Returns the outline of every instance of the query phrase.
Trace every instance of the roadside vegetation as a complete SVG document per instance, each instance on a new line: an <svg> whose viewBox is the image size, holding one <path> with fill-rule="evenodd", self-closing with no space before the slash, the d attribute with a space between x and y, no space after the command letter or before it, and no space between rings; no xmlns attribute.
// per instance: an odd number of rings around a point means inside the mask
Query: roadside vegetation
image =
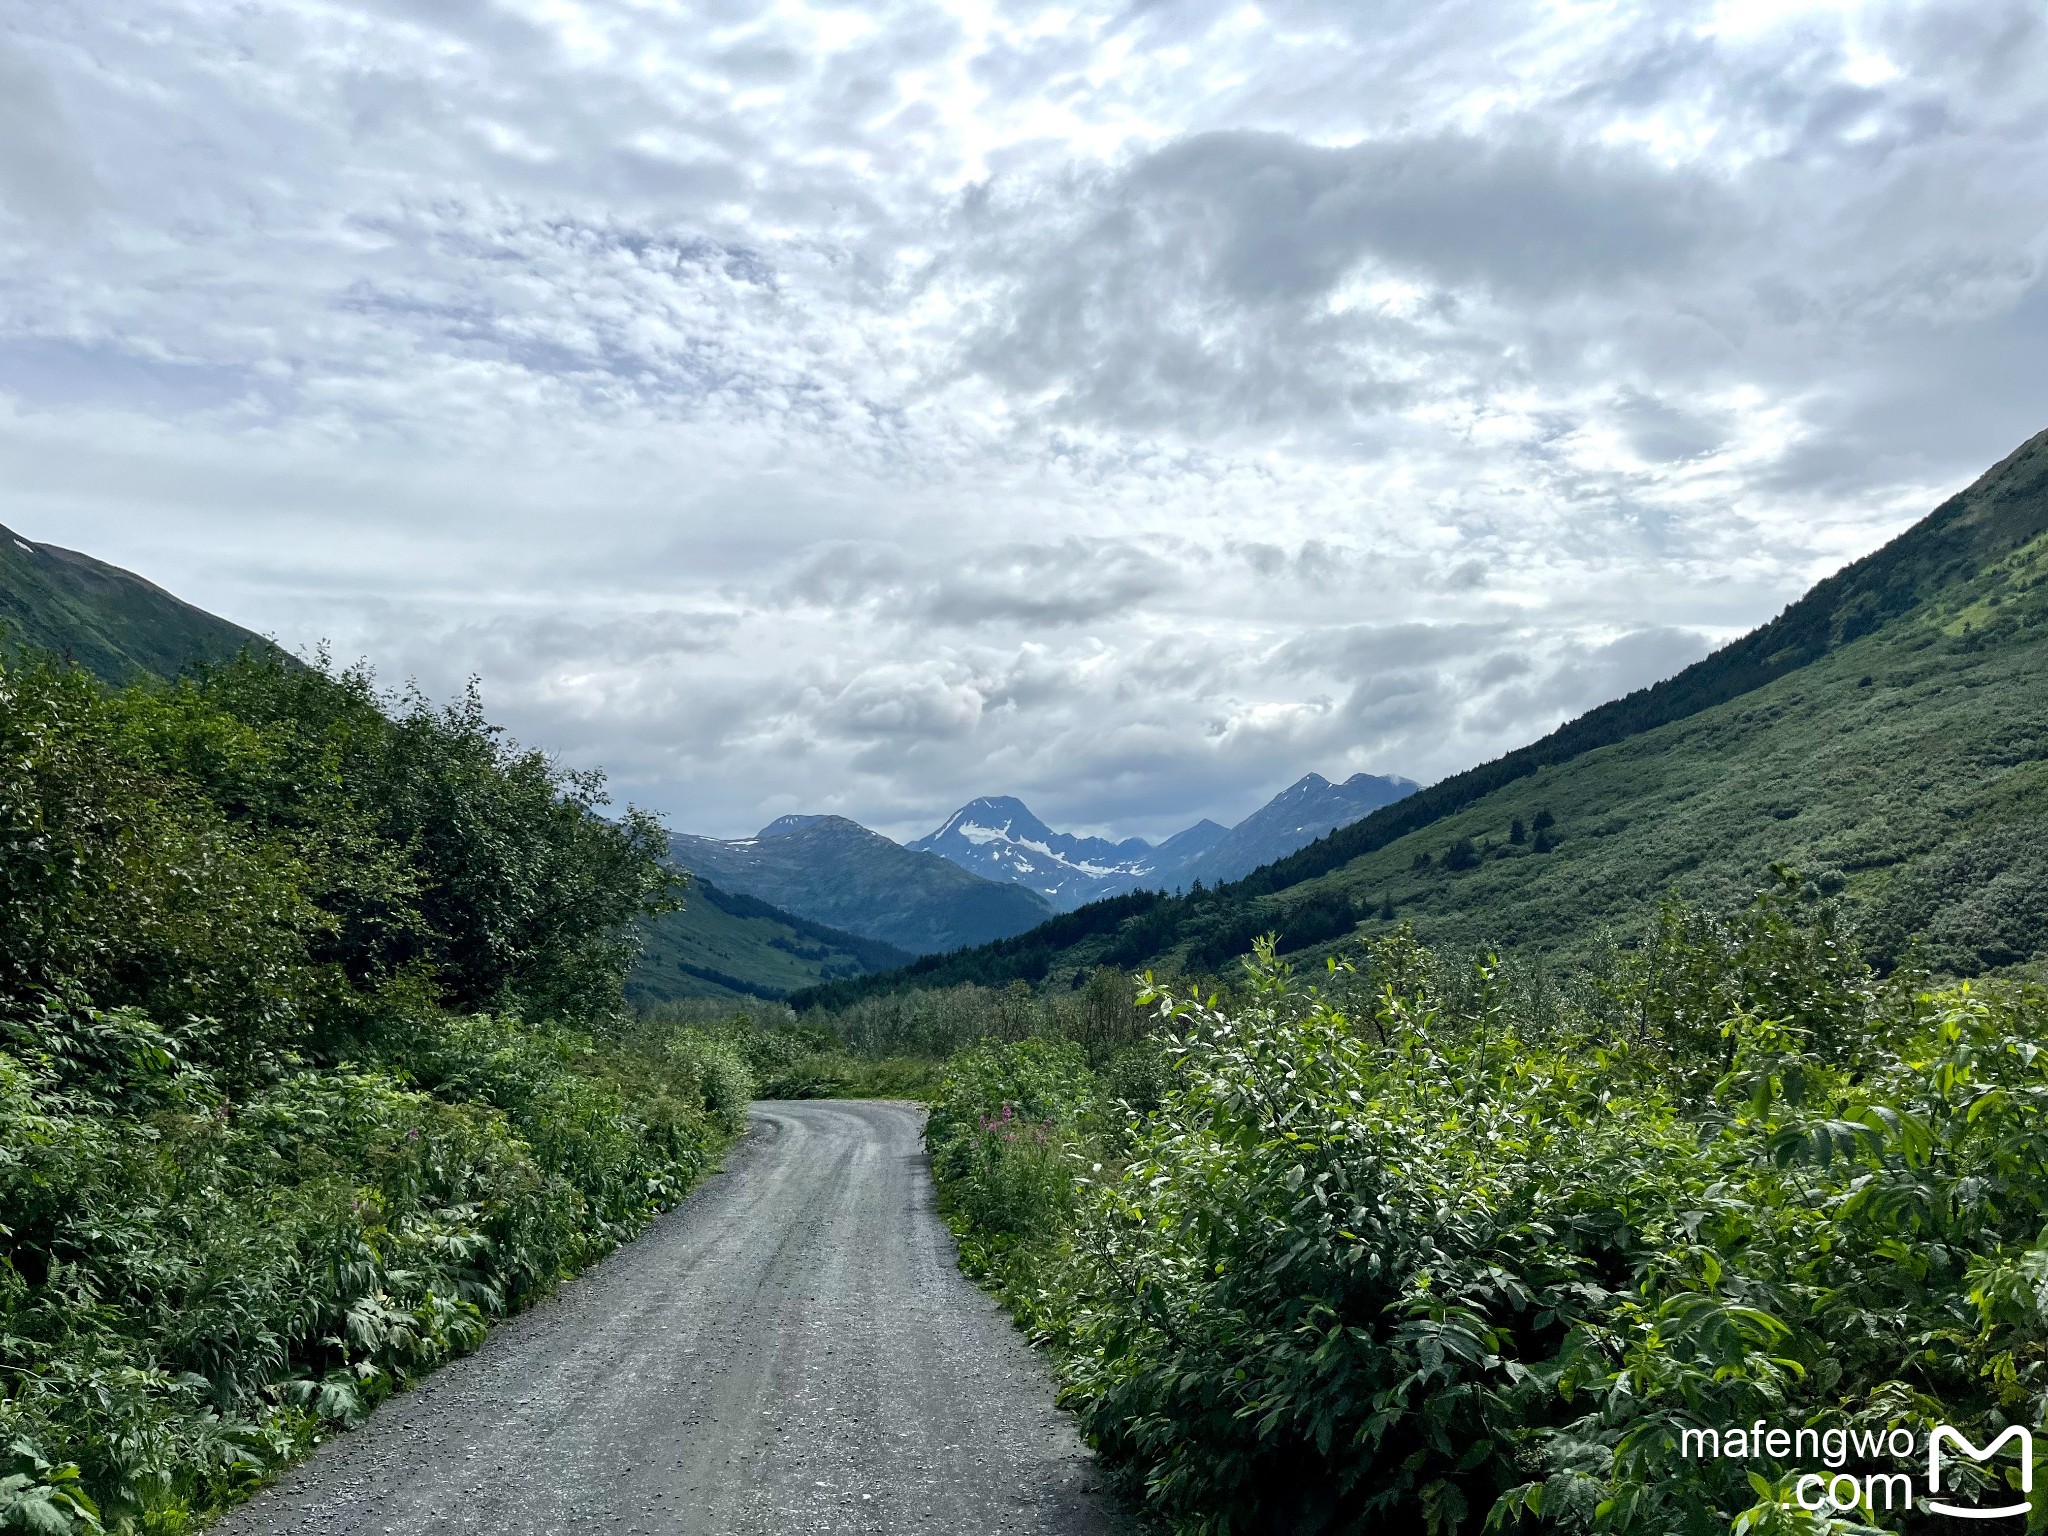
<svg viewBox="0 0 2048 1536"><path fill-rule="evenodd" d="M1175 1530L1194 1534L1537 1531L1724 1533L1915 1528L1898 1510L1807 1513L1788 1501L1799 1465L1787 1456L1682 1454L1683 1431L1755 1424L1925 1432L1942 1421L1985 1443L2000 1425L2042 1425L2048 1364L2048 994L2024 980L1936 984L1912 952L1880 976L1815 888L1783 871L1754 903L1722 916L1669 899L1622 945L1567 973L1450 960L1396 927L1305 981L1266 941L1225 995L1162 984L1147 996L1151 1030L1114 1048L997 1022L955 1055L935 1096L927 1134L937 1181L967 1269L996 1291L1055 1362L1067 1403L1111 1469ZM1849 1473L1914 1469L1857 1457ZM1961 1503L2009 1502L1963 1484Z"/></svg>
<svg viewBox="0 0 2048 1536"><path fill-rule="evenodd" d="M944 1056L905 1050L860 1051L814 1018L800 1017L775 1000L684 999L645 1007L631 1031L654 1042L686 1037L723 1053L741 1067L756 1097L768 1099L861 1098L924 1099L935 1088L945 1068Z"/></svg>
<svg viewBox="0 0 2048 1536"><path fill-rule="evenodd" d="M184 1532L279 1468L634 1234L705 1172L739 1128L753 1085L747 1060L712 1033L631 1020L620 996L634 918L672 903L660 828L641 814L605 815L601 784L508 743L471 698L447 709L378 693L369 678L271 656L114 691L78 668L30 659L0 669L0 1530Z"/></svg>
<svg viewBox="0 0 2048 1536"><path fill-rule="evenodd" d="M1200 1536L1538 1530L1742 1535L1912 1525L1883 1507L1832 1520L1785 1504L1798 1466L1773 1455L1687 1456L1684 1431L1750 1425L1963 1430L1979 1443L2048 1409L2048 994L2038 984L2038 848L2006 826L1897 874L1887 903L1850 905L1832 867L1807 881L1783 869L1752 903L1639 907L1573 960L1430 949L1395 908L1325 891L1335 962L1304 977L1271 937L1221 978L1146 980L1106 963L1044 980L842 992L835 1012L760 999L625 1001L637 923L678 899L652 819L607 811L601 783L509 743L470 697L447 709L271 655L120 690L37 659L0 664L0 1530L186 1532L639 1230L717 1161L755 1096L922 1098L935 1177L964 1261L1051 1354L1067 1402L1114 1473L1171 1528ZM1422 884L1555 860L1591 830L1554 785L1489 841L1453 822L1397 872Z"/></svg>
<svg viewBox="0 0 2048 1536"><path fill-rule="evenodd" d="M883 995L837 1013L814 1009L800 1013L775 1000L686 999L645 1006L634 1028L663 1039L681 1031L719 1046L742 1061L761 1098L900 1098L927 1101L937 1092L956 1053L986 1040L1056 1039L1073 1042L1095 1065L1107 1067L1125 1054L1156 1055L1149 1039L1157 1029L1152 1010L1137 1006L1130 977L1104 968L1077 989L1041 994L1021 982L996 990L971 984Z"/></svg>

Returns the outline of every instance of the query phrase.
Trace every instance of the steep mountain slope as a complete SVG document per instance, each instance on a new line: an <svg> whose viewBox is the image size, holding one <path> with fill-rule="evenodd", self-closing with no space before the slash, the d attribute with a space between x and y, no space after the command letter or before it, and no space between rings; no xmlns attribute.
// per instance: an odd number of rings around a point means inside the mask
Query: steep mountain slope
<svg viewBox="0 0 2048 1536"><path fill-rule="evenodd" d="M1209 885L1233 881L1383 807L1414 793L1420 786L1406 778L1359 773L1337 785L1315 773L1310 773L1231 829L1206 852L1179 870L1181 885L1200 880Z"/></svg>
<svg viewBox="0 0 2048 1536"><path fill-rule="evenodd" d="M957 810L938 830L905 846L936 854L986 879L1016 884L1042 895L1055 910L1069 910L1091 900L1145 883L1154 870L1156 850L1142 838L1119 842L1052 831L1016 797L982 797Z"/></svg>
<svg viewBox="0 0 2048 1536"><path fill-rule="evenodd" d="M625 985L629 997L638 1005L692 997L782 997L803 987L906 965L915 957L908 951L808 921L752 897L730 892L700 877L689 886L685 908L643 924L643 951Z"/></svg>
<svg viewBox="0 0 2048 1536"><path fill-rule="evenodd" d="M908 849L843 817L784 817L754 838L729 841L679 834L671 840L671 855L678 864L728 890L752 896L808 920L920 954L943 952L1022 932L1043 920L1052 910L1042 898L1021 887L984 880L935 855Z"/></svg>
<svg viewBox="0 0 2048 1536"><path fill-rule="evenodd" d="M1232 829L1206 818L1161 842L1153 852L1153 867L1158 872L1172 877L1172 886L1181 883L1188 868L1228 836Z"/></svg>
<svg viewBox="0 0 2048 1536"><path fill-rule="evenodd" d="M872 981L868 990L951 980L1068 979L1099 963L1212 969L1229 963L1259 931L1278 930L1286 947L1305 948L1409 918L1431 942L1518 945L1558 953L1584 952L1627 911L1672 885L1710 900L1738 897L1784 860L1851 902L1881 957L1899 954L1911 934L1927 934L1933 961L1958 972L2023 963L2042 955L2048 868L2041 828L2048 823L2048 433L2040 435L1892 542L1821 583L1776 619L1667 681L1594 710L1531 745L1405 798L1233 884L1181 899L1134 895L1080 910L999 945ZM843 983L816 996L844 999L861 983Z"/></svg>
<svg viewBox="0 0 2048 1536"><path fill-rule="evenodd" d="M70 550L32 542L0 526L0 645L28 645L69 657L107 682L121 685L146 672L171 677L197 661L229 659L248 645L271 650L270 641L184 602L134 574Z"/></svg>

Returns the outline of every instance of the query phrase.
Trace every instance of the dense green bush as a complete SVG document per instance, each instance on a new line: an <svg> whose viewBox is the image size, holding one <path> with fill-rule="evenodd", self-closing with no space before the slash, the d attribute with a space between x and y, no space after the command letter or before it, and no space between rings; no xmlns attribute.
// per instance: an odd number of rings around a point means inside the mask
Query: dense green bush
<svg viewBox="0 0 2048 1536"><path fill-rule="evenodd" d="M752 1085L744 1061L716 1041L628 1031L619 1015L629 920L672 899L654 822L602 816L601 784L507 743L469 698L449 711L378 695L367 677L269 659L115 693L54 663L0 668L0 1447L0 1528L183 1530L423 1371L480 1341L485 1327L616 1245L686 1190L737 1127Z"/></svg>
<svg viewBox="0 0 2048 1536"><path fill-rule="evenodd" d="M1071 1223L1079 1187L1076 1164L1086 1143L1085 1129L1099 1101L1099 1086L1082 1050L1073 1043L1029 1038L1020 1042L987 1042L959 1054L950 1065L928 1117L928 1137L934 1153L935 1174L949 1191L963 1232L963 1256L970 1270L986 1272L996 1256L1024 1243L1056 1236Z"/></svg>
<svg viewBox="0 0 2048 1536"><path fill-rule="evenodd" d="M1180 1530L1223 1533L1536 1528L1648 1533L1816 1528L1816 1518L1781 1503L1791 1470L1780 1461L1682 1457L1682 1429L1769 1423L1889 1426L2040 1424L2048 1385L2048 998L2023 988L1930 990L1903 973L1879 982L1812 896L1788 876L1747 911L1720 921L1670 902L1637 947L1566 983L1511 976L1491 962L1459 972L1396 935L1320 992L1300 988L1266 945L1238 1007L1163 997L1169 1081L1157 1108L1108 1123L1100 1079L1034 1045L987 1045L960 1058L930 1124L934 1166L969 1263L983 1270L1055 1355L1087 1435ZM1058 1147L1069 1187L1054 1189L1045 1148Z"/></svg>
<svg viewBox="0 0 2048 1536"><path fill-rule="evenodd" d="M834 1011L814 1008L799 1015L806 1025L823 1030L847 1048L871 1056L902 1055L942 1057L986 1039L1054 1038L1074 1042L1096 1062L1149 1037L1154 1027L1148 1011L1137 1007L1130 977L1106 968L1098 968L1079 987L1040 994L1021 981L996 989L969 983L938 989L918 989L875 996Z"/></svg>
<svg viewBox="0 0 2048 1536"><path fill-rule="evenodd" d="M1153 1019L1136 1005L1132 978L1101 968L1076 987L1045 996L1019 983L997 991L971 985L882 997L835 1012L817 1007L800 1012L768 1000L676 999L645 1005L630 1032L633 1039L691 1041L726 1051L743 1064L759 1097L774 1099L853 1097L932 1099L951 1054L984 1039L1065 1041L1082 1050L1086 1061L1113 1074L1121 1096L1153 1101L1159 1092L1157 1050L1151 1042Z"/></svg>
<svg viewBox="0 0 2048 1536"><path fill-rule="evenodd" d="M843 1097L922 1098L943 1069L940 1057L859 1051L813 1017L802 1021L781 1003L755 999L740 1007L730 1000L688 999L657 1002L640 1013L633 1035L668 1042L662 1049L698 1052L729 1063L731 1072L744 1075L751 1098L792 1099Z"/></svg>

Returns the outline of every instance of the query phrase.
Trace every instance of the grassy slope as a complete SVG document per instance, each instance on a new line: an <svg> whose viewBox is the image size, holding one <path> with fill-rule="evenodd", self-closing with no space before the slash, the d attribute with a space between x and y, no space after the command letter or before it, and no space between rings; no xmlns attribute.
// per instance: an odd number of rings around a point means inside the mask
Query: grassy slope
<svg viewBox="0 0 2048 1536"><path fill-rule="evenodd" d="M1753 887L1774 859L1792 863L1864 903L1880 924L1952 930L1942 961L1959 970L2027 958L2012 930L2028 927L2032 852L2026 834L2048 815L2048 688L2043 579L2048 557L2048 434L2041 435L1886 547L1825 581L1774 621L1664 683L1601 707L1531 746L1437 784L1234 884L1190 899L1129 898L1077 911L1020 937L866 982L843 983L797 1001L840 1005L885 987L1071 978L1100 963L1215 969L1246 949L1253 933L1276 928L1298 948L1338 939L1386 899L1437 943L1485 942L1582 953L1610 921L1672 884L1713 898ZM1458 836L1504 843L1510 821L1544 809L1559 818L1560 845L1449 873L1440 857ZM1431 872L1409 868L1418 852L1432 854Z"/></svg>
<svg viewBox="0 0 2048 1536"><path fill-rule="evenodd" d="M685 835L672 839L672 860L730 891L743 891L782 910L847 933L856 933L917 954L941 953L1029 929L1052 910L1043 898L1023 887L985 879L935 854L910 850L847 819L827 815L778 836L731 842Z"/></svg>
<svg viewBox="0 0 2048 1536"><path fill-rule="evenodd" d="M820 982L898 967L913 958L904 950L806 921L749 896L734 894L698 878L690 887L685 908L645 924L643 952L626 984L630 998L643 1004L687 998L779 997Z"/></svg>
<svg viewBox="0 0 2048 1536"><path fill-rule="evenodd" d="M1290 913L1331 894L1378 908L1387 897L1427 940L1441 944L1488 943L1582 953L1609 924L1635 923L1645 900L1674 885L1710 900L1732 901L1756 886L1779 859L1851 898L1873 919L1897 917L1914 929L1936 914L1916 911L1911 881L1900 876L1958 839L1994 847L2039 835L2048 811L2048 590L2039 585L2000 607L2032 622L1980 647L1981 619L1962 597L1890 627L1735 702L1517 781L1442 821L1256 905L1284 933ZM1959 970L2028 957L2012 947L2028 936L1979 925L1979 942L1941 959ZM1550 809L1562 836L1548 854L1507 845L1508 824ZM1466 872L1444 869L1442 854L1459 837L1493 841L1493 855ZM2028 549L2024 568L2037 584L2048 571L2048 538ZM1434 856L1428 869L1412 868L1419 851ZM1366 931L1391 925L1374 916Z"/></svg>
<svg viewBox="0 0 2048 1536"><path fill-rule="evenodd" d="M123 684L142 674L174 676L195 662L227 660L249 645L268 650L270 643L251 632L186 603L136 575L75 552L33 543L0 527L0 643L33 646L69 657L108 683Z"/></svg>

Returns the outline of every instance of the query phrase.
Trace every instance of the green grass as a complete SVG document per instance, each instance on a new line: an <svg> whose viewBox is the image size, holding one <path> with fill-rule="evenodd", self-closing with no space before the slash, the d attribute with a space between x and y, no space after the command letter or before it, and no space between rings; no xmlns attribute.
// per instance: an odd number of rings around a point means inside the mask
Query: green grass
<svg viewBox="0 0 2048 1536"><path fill-rule="evenodd" d="M1409 920L1426 942L1460 948L1484 944L1578 957L1668 887L1720 904L1755 886L1773 861L1788 863L1859 910L1873 934L1888 946L1935 920L1907 875L1931 856L1959 844L2006 848L2042 826L2048 808L2048 540L2036 539L1988 580L1724 706L1524 777L1453 814L1282 893L1253 902L1256 918L1285 935L1295 915L1340 899L1364 914L1367 935ZM1938 961L1964 974L2033 959L2048 940L2036 912L1992 913L1944 941ZM1556 820L1549 852L1509 842L1512 823L1532 824L1545 810ZM1199 920L1167 955L1183 961L1214 942ZM1445 853L1463 837L1482 850L1477 868L1446 869ZM1997 608L1984 610L1985 585L2003 589ZM1974 885L2012 871L2011 858Z"/></svg>
<svg viewBox="0 0 2048 1536"><path fill-rule="evenodd" d="M262 637L182 601L136 575L74 552L32 542L0 527L0 644L13 651L32 646L73 660L107 683L123 684L145 675L173 677L196 663L226 661L247 647L273 654L276 648Z"/></svg>

